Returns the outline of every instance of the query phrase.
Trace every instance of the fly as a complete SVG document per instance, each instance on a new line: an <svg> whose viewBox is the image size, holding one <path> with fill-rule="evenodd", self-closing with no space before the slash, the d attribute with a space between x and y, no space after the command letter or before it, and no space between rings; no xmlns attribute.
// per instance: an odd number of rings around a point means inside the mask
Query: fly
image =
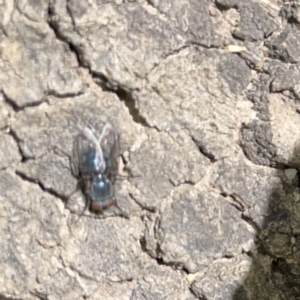
<svg viewBox="0 0 300 300"><path fill-rule="evenodd" d="M102 132L99 139L97 139L91 129L85 128L78 134L73 143L73 155L71 161L72 174L77 177L82 184L81 184L83 192L86 198L86 206L83 212L83 214L89 205L91 210L100 212L111 206L116 205L114 186L119 167L118 166L118 160L120 153L119 136L111 124L107 123L103 128Z"/></svg>

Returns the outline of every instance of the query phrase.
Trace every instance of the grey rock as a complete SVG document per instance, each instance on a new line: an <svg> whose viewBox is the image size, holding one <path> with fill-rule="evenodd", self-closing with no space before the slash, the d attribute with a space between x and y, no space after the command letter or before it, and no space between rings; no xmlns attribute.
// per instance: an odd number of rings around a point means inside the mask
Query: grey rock
<svg viewBox="0 0 300 300"><path fill-rule="evenodd" d="M3 94L0 94L0 130L4 130L8 128L11 124L11 121L14 115L14 111L11 106L8 105L5 100L6 100Z"/></svg>
<svg viewBox="0 0 300 300"><path fill-rule="evenodd" d="M220 60L218 67L218 72L223 80L227 83L231 93L234 94L238 94L247 87L249 82L249 78L250 74L249 69L244 62L238 57L234 55L223 55Z"/></svg>
<svg viewBox="0 0 300 300"><path fill-rule="evenodd" d="M189 139L179 139L175 140L167 134L163 133L153 133L148 136L149 140L144 142L137 151L130 153L130 166L133 175L138 176L130 180L136 189L131 192L133 196L141 205L150 209L156 209L161 207L162 199L166 197L171 193L175 186L179 186L185 183L190 182L195 183L199 181L206 175L209 164L209 160L199 152L194 143ZM148 155L145 157L145 152Z"/></svg>
<svg viewBox="0 0 300 300"><path fill-rule="evenodd" d="M294 182L293 181L297 175L297 170L295 169L286 169L285 172L284 172L287 178L290 182Z"/></svg>
<svg viewBox="0 0 300 300"><path fill-rule="evenodd" d="M39 1L31 0L21 0L16 3L16 8L19 13L24 16L28 19L33 21L38 22L46 21L48 17L48 9L50 1L48 0Z"/></svg>
<svg viewBox="0 0 300 300"><path fill-rule="evenodd" d="M142 221L133 218L131 221L111 218L106 219L100 222L96 219L88 218L81 218L79 225L72 226L71 233L77 237L63 241L63 246L66 250L62 255L62 259L65 265L74 270L82 276L91 280L101 281L118 279L119 280L130 280L143 275L145 269L149 263L147 260L147 256L140 253L140 246L138 242L134 237L139 234L142 228ZM132 222L135 222L138 228L132 228ZM82 231L79 239L78 233ZM88 225L83 224L88 220ZM87 249L91 250L88 254Z"/></svg>
<svg viewBox="0 0 300 300"><path fill-rule="evenodd" d="M299 66L297 63L296 65L292 65L287 69L280 72L277 72L276 76L272 82L271 87L271 91L274 92L278 92L287 90L291 91L291 92L298 101L300 98L300 92L298 82L299 82L300 72Z"/></svg>
<svg viewBox="0 0 300 300"><path fill-rule="evenodd" d="M77 183L76 179L72 177L70 170L70 165L68 160L66 157L65 159L53 154L43 156L40 160L29 160L25 163L20 165L16 170L21 176L33 181L40 183L42 187L50 191L54 191L59 195L63 197L68 197L77 187Z"/></svg>
<svg viewBox="0 0 300 300"><path fill-rule="evenodd" d="M258 254L252 264L251 269L249 272L247 277L244 282L243 286L239 287L236 291L234 295L231 299L235 300L244 299L264 299L268 300L275 299L284 299L288 295L296 299L291 289L282 290L282 286L278 286L280 280L278 274L274 269L272 265L273 263L270 257L264 255Z"/></svg>
<svg viewBox="0 0 300 300"><path fill-rule="evenodd" d="M251 68L260 69L263 67L265 58L264 50L262 46L260 41L256 42L246 41L243 43L247 50L240 53L240 57L242 57L247 63L247 64L251 66Z"/></svg>
<svg viewBox="0 0 300 300"><path fill-rule="evenodd" d="M45 100L47 94L53 94L61 97L65 96L78 94L83 91L83 82L80 76L81 72L75 56L66 45L57 40L54 34L47 24L31 18L26 12L22 14L17 10L12 10L8 23L5 27L6 35L1 39L0 50L2 62L0 72L1 89L13 105L17 107L22 107L39 103ZM26 5L29 14L33 13L23 0L23 5L19 1L19 9Z"/></svg>
<svg viewBox="0 0 300 300"><path fill-rule="evenodd" d="M146 248L150 253L168 264L174 264L182 267L190 273L201 272L211 264L215 259L227 256L237 256L242 250L248 251L253 239L253 235L246 222L242 220L238 211L220 196L216 196L212 194L200 192L196 189L183 188L179 188L174 195L172 203L166 206L160 217L155 222L155 229L149 228L146 237ZM156 249L152 246L156 244Z"/></svg>
<svg viewBox="0 0 300 300"><path fill-rule="evenodd" d="M294 166L299 162L298 155L294 155L294 151L298 148L297 143L297 137L290 131L289 126L285 121L288 118L298 123L298 117L297 108L285 107L280 94L275 94L271 95L266 91L270 88L274 92L281 79L286 80L282 73L287 69L278 64L268 68L274 74L271 76L260 76L258 81L256 80L252 82L252 89L248 91L248 98L254 103L253 108L255 111L255 117L251 120L243 124L241 128L241 145L244 152L248 159L257 164L269 166L280 166L289 165ZM286 147L287 143L293 145L290 150ZM285 118L279 121L284 114ZM282 134L278 134L279 130Z"/></svg>
<svg viewBox="0 0 300 300"><path fill-rule="evenodd" d="M148 77L152 88L162 99L166 104L162 107L169 106L175 116L174 121L187 130L199 147L206 155L214 160L217 160L228 155L232 152L233 140L235 139L236 121L238 117L237 100L234 93L242 90L248 83L250 72L244 61L232 54L225 53L218 50L204 51L192 48L184 50L157 67ZM176 86L184 84L181 90L177 89ZM167 116L165 120L172 120ZM192 63L193 68L189 68Z"/></svg>
<svg viewBox="0 0 300 300"><path fill-rule="evenodd" d="M62 241L64 234L62 228L64 221L63 207L58 199L46 194L38 187L22 180L8 170L1 172L0 176L1 206L1 234L2 238L1 245L2 249L1 254L0 261L2 277L4 281L1 288L3 294L25 298L31 290L34 295L35 290L39 288L39 284L36 279L38 275L43 275L49 278L58 271L59 267L58 260L52 258L57 257L59 250L58 244ZM65 295L68 296L73 290L69 287L65 287ZM52 298L59 290L51 289ZM48 281L42 288L47 289Z"/></svg>
<svg viewBox="0 0 300 300"><path fill-rule="evenodd" d="M59 34L68 40L72 40L72 44L76 47L80 61L91 69L94 73L105 77L109 82L111 87L124 86L128 89L135 89L141 86L141 79L146 77L149 72L159 63L161 59L173 51L183 46L185 41L184 33L182 32L172 24L156 16L147 6L136 3L127 2L123 5L115 5L112 3L108 3L99 10L95 10L95 6L82 6L81 1L69 1L66 5L65 1L57 1L53 6L53 13L55 16L51 21L52 26L58 30ZM124 60L118 55L121 53L127 58Z"/></svg>
<svg viewBox="0 0 300 300"><path fill-rule="evenodd" d="M241 144L244 150L246 156L252 161L256 163L261 165L272 166L276 166L276 146L272 142L272 132L269 124L265 122L259 121L254 121L250 123L243 126L241 130L241 137L242 141Z"/></svg>
<svg viewBox="0 0 300 300"><path fill-rule="evenodd" d="M253 104L252 109L256 112L256 116L259 121L265 122L269 122L270 120L269 104L269 100L267 96L267 89L269 88L270 82L270 77L267 75L260 75L257 80L253 79L251 83L251 87L249 90L248 88L247 97Z"/></svg>
<svg viewBox="0 0 300 300"><path fill-rule="evenodd" d="M240 16L241 18L239 27L232 34L237 38L247 41L261 41L265 38L271 35L278 27L278 26L272 17L268 15L268 11L263 8L259 3L255 3L255 1L251 1L242 4L239 8L240 10Z"/></svg>
<svg viewBox="0 0 300 300"><path fill-rule="evenodd" d="M279 35L272 38L270 40L267 44L267 46L270 50L269 51L269 55L277 59L280 59L288 63L298 63L300 59L299 54L300 48L299 37L299 33L297 29L290 26L287 26Z"/></svg>
<svg viewBox="0 0 300 300"><path fill-rule="evenodd" d="M224 300L257 299L299 299L299 223L299 208L299 138L300 118L299 87L298 4L279 1L140 0L136 1L108 0L56 0L50 1L21 0L0 2L0 217L0 299L171 299L220 299ZM98 214L88 211L82 215L86 201L71 173L69 159L74 138L83 127L90 126L97 138L106 122L111 122L120 134L123 169L115 185L118 205ZM293 168L294 179L287 173Z"/></svg>
<svg viewBox="0 0 300 300"><path fill-rule="evenodd" d="M18 147L12 136L0 132L0 141L1 139L0 148L0 170L11 166L21 161L21 157L19 152Z"/></svg>
<svg viewBox="0 0 300 300"><path fill-rule="evenodd" d="M234 296L236 291L240 286L243 282L242 278L248 274L251 268L252 259L247 256L248 255L243 254L232 258L224 258L217 260L207 268L205 274L195 274L195 279L192 285L192 290L199 298L210 299L214 298L219 300L224 299L233 299L232 297ZM238 299L245 299L246 293L243 295L238 295L241 297Z"/></svg>
<svg viewBox="0 0 300 300"><path fill-rule="evenodd" d="M223 8L226 9L233 8L233 7L238 5L241 1L239 0L218 0L215 2Z"/></svg>
<svg viewBox="0 0 300 300"><path fill-rule="evenodd" d="M249 164L243 153L239 153L233 158L221 160L216 167L216 173L212 184L221 191L229 202L243 212L244 216L251 216L251 220L260 228L262 229L265 221L270 200L273 195L275 187L282 187L281 180L276 171L271 169Z"/></svg>
<svg viewBox="0 0 300 300"><path fill-rule="evenodd" d="M284 3L281 8L280 12L281 16L287 19L288 20L294 20L296 24L297 23L300 23L300 7L299 3L296 2L291 5L291 3Z"/></svg>
<svg viewBox="0 0 300 300"><path fill-rule="evenodd" d="M196 299L191 292L188 291L186 282L182 281L182 275L178 272L174 272L169 268L160 266L158 267L149 267L147 270L147 274L141 279L137 281L137 286L134 290L130 299L134 300L143 299L180 299L189 300ZM167 286L168 292L165 291Z"/></svg>
<svg viewBox="0 0 300 300"><path fill-rule="evenodd" d="M184 4L190 9L186 9L187 17L187 22L188 26L187 28L188 38L190 42L194 42L198 44L202 45L206 47L218 47L223 46L224 38L216 32L215 28L214 28L212 20L209 14L209 7L208 2L203 0L200 1L194 0Z"/></svg>

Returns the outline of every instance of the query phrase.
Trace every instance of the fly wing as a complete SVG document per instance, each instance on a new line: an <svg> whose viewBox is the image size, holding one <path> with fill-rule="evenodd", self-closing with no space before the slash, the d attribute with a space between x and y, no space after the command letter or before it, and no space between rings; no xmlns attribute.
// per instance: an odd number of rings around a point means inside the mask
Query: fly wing
<svg viewBox="0 0 300 300"><path fill-rule="evenodd" d="M78 147L79 149L78 143L79 145L79 136L80 135L76 136L76 137L73 142L73 146L71 160L71 168L72 172L75 177L78 177L80 172L79 169L79 151Z"/></svg>
<svg viewBox="0 0 300 300"><path fill-rule="evenodd" d="M72 166L72 171L75 176L82 175L88 175L92 176L92 174L105 171L105 162L102 150L99 143L93 133L89 128L84 128L77 136L74 141L73 145Z"/></svg>
<svg viewBox="0 0 300 300"><path fill-rule="evenodd" d="M112 126L111 124L107 123L104 127L101 134L99 141L101 147L103 151L104 158L106 163L106 173L109 179L113 181L114 183L114 178L118 173L118 161L120 154L120 147L119 136L117 132Z"/></svg>

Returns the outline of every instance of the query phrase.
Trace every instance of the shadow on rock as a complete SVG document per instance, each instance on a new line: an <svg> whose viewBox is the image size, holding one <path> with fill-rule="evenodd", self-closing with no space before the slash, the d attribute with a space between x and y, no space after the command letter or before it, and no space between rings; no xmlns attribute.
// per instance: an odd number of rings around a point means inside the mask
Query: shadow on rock
<svg viewBox="0 0 300 300"><path fill-rule="evenodd" d="M300 178L299 174L300 167L293 164L288 164L277 171L278 178L280 179L278 185L274 187L269 200L269 204L264 216L263 221L258 224L254 222L251 213L245 218L257 228L256 245L255 249L249 253L252 258L252 264L250 270L243 284L236 290L232 300L245 300L249 299L270 300L299 299L300 291L300 230L300 198L299 189ZM294 151L294 155L290 161L294 161L294 158L300 154Z"/></svg>

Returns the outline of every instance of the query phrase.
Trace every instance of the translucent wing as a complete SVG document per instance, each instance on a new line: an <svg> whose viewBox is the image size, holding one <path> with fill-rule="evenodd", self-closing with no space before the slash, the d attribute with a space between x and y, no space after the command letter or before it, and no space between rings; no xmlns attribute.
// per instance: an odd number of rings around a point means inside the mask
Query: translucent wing
<svg viewBox="0 0 300 300"><path fill-rule="evenodd" d="M89 128L84 128L78 135L74 141L73 146L72 165L72 171L75 176L79 176L80 175L84 177L88 176L92 176L94 174L104 171L106 166L105 161L102 150L99 143L93 133Z"/></svg>
<svg viewBox="0 0 300 300"><path fill-rule="evenodd" d="M103 151L104 159L105 159L106 167L105 172L110 180L114 183L115 177L118 173L118 161L120 154L120 147L119 136L115 129L110 125L112 124L107 123L104 127L101 134L99 141L99 143Z"/></svg>

